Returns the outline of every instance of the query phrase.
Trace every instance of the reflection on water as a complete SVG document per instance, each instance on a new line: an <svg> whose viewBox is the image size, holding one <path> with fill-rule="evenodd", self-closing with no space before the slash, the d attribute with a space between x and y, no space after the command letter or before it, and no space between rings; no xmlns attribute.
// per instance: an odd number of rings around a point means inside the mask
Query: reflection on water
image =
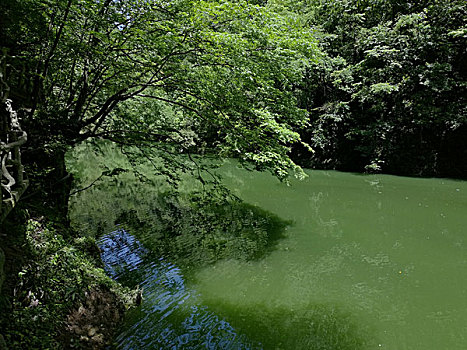
<svg viewBox="0 0 467 350"><path fill-rule="evenodd" d="M71 202L71 219L79 231L100 227L102 232L111 232L117 223L123 224L137 239L120 230L104 238L104 256L109 274L132 286L139 284L145 288L145 300L142 306L131 313L118 339L121 348L142 349L238 348L348 350L386 349L395 350L467 350L467 257L465 245L467 197L467 183L440 179L416 179L379 175L366 176L333 172L308 171L309 179L286 186L264 173L242 171L232 162L220 168L226 185L248 204L219 207L214 203L199 205L198 197L173 200L154 184L138 183L127 172L80 193ZM90 159L79 166L84 187L101 173L85 176L98 161ZM117 157L113 166L125 167ZM91 159L91 152L81 153Z"/></svg>
<svg viewBox="0 0 467 350"><path fill-rule="evenodd" d="M130 312L122 331L117 337L116 341L120 349L250 349L261 348L248 342L245 336L239 335L229 323L198 303L196 294L185 286L184 278L179 268L163 259L153 260L147 250L133 236L120 229L102 237L99 242L106 271L109 275L125 284L133 286L139 285L143 290L143 301L140 307Z"/></svg>
<svg viewBox="0 0 467 350"><path fill-rule="evenodd" d="M350 314L346 314L333 305L311 304L294 309L265 304L245 305L225 303L221 300L208 300L200 298L193 289L187 287L181 270L175 265L160 258L158 260L131 235L122 228L103 236L99 241L102 259L107 273L124 284L134 287L138 285L143 291L143 302L138 308L129 312L121 331L115 339L119 349L277 349L356 350L365 348L367 336L356 325ZM210 307L203 306L206 301Z"/></svg>
<svg viewBox="0 0 467 350"><path fill-rule="evenodd" d="M243 305L239 304L228 304L221 298L217 300L206 300L210 309L217 310L233 325L252 340L260 340L265 349L280 349L287 350L291 349L316 350L359 350L369 348L368 340L369 334L368 330L364 331L361 327L357 326L351 314L343 312L339 307L331 304L315 304L311 303L295 308L290 308L283 306L276 306L268 304Z"/></svg>

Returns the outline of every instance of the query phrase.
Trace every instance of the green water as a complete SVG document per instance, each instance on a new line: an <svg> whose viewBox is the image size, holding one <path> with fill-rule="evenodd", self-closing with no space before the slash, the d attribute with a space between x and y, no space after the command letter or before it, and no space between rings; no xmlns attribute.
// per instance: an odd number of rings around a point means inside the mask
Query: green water
<svg viewBox="0 0 467 350"><path fill-rule="evenodd" d="M324 305L331 309L336 308L351 315L350 320L365 331L369 341L368 348L399 349L467 349L467 254L464 241L467 228L467 183L441 179L417 179L379 175L367 176L335 172L307 171L310 178L287 187L265 174L249 173L225 167L226 183L242 198L293 222L277 249L260 261L244 263L236 261L224 261L198 271L193 282L206 304L214 306L220 313L226 304L234 323L243 326L236 312L256 313L260 309L268 323L268 315L286 310L287 315L279 319L288 333L281 333L281 325L267 336L272 349L282 340L291 341L296 328L288 329L287 321L316 305ZM282 348L299 348L295 345Z"/></svg>
<svg viewBox="0 0 467 350"><path fill-rule="evenodd" d="M126 327L120 335L120 347L129 349L148 348L196 349L201 348L328 349L454 350L467 349L467 253L464 240L467 223L467 182L440 179L418 179L380 175L362 175L322 171L306 171L309 176L305 181L293 181L289 187L267 174L238 169L235 162L228 162L219 169L226 186L250 205L231 210L238 214L227 214L228 210L203 209L209 213L199 218L198 211L178 208L176 217L156 210L159 205L156 184L138 184L129 174L104 182L73 197L71 219L78 228L97 227L101 233L108 233L116 223L136 236L149 252L132 267L125 273L136 283L139 278L149 291L143 306L130 314ZM173 227L188 233L167 239L163 232ZM200 339L206 334L217 339L217 346ZM91 172L84 158L84 166L75 162L70 166ZM273 237L263 236L273 227L280 227ZM217 225L207 225L206 217L215 222L215 215L221 216ZM195 333L188 325L200 319ZM166 339L179 339L171 343L147 339ZM165 274L176 277L152 278L146 277ZM128 342L139 332L139 342ZM131 258L128 252L120 255L122 259ZM81 175L85 182L93 177ZM263 238L255 241L254 232ZM244 233L232 233L236 227ZM224 222L223 230L216 228Z"/></svg>

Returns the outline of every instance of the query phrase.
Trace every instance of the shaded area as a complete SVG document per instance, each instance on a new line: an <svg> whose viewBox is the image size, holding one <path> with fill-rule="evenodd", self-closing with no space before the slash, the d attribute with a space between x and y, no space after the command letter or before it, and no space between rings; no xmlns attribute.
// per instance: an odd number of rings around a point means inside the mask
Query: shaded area
<svg viewBox="0 0 467 350"><path fill-rule="evenodd" d="M154 174L153 164L157 165L163 160L156 158L152 159L152 164L142 161L135 168L114 144L103 143L96 145L83 144L68 156L68 164L76 180L76 187L86 190L75 192L70 201L70 219L75 230L95 237L114 230L116 223L127 229L134 235L157 256L169 257L181 267L193 267L227 258L246 260L260 259L273 250L280 239L284 237L285 228L292 223L282 219L276 215L260 208L240 201L223 188L214 188L210 185L202 184L196 179L185 176L178 189L171 188L163 178Z"/></svg>
<svg viewBox="0 0 467 350"><path fill-rule="evenodd" d="M296 143L292 158L306 167L361 172L380 172L398 175L467 178L466 158L467 154L466 84L467 70L465 51L466 10L464 1L359 1L299 1L286 2L292 8L300 11L318 37L323 54L321 59L313 63L305 75L300 88L299 104L309 111L309 125L301 134L303 140L311 145L314 153Z"/></svg>
<svg viewBox="0 0 467 350"><path fill-rule="evenodd" d="M223 259L236 259L244 261L259 259L263 257L274 249L280 239L284 237L284 230L290 223L271 213L246 203L238 202L226 202L202 204L195 203L191 197L185 202L178 199L159 196L157 200L158 206L151 209L152 216L141 222L135 211L125 211L118 217L117 222L130 229L152 252L154 256L163 256L175 261L182 267L194 268Z"/></svg>
<svg viewBox="0 0 467 350"><path fill-rule="evenodd" d="M249 307L244 305L230 304L219 300L217 301L204 301L211 311L222 312L227 321L241 332L248 336L250 340L260 342L265 349L296 349L319 350L351 350L364 349L368 347L369 331L358 327L350 314L343 311L332 305L310 303L306 308L292 309L284 307L274 307L270 305L254 305Z"/></svg>
<svg viewBox="0 0 467 350"><path fill-rule="evenodd" d="M196 195L186 195L166 193L148 193L146 185L138 182L126 183L121 187L112 182L91 189L81 199L73 204L73 212L79 216L73 220L74 224L88 228L88 235L97 236L117 224L129 230L151 250L155 256L169 257L183 267L195 267L227 258L246 260L260 259L273 250L280 239L285 237L285 228L292 223L258 207L237 201L228 201L214 197L200 201ZM89 215L82 214L89 211ZM94 211L95 215L90 214Z"/></svg>

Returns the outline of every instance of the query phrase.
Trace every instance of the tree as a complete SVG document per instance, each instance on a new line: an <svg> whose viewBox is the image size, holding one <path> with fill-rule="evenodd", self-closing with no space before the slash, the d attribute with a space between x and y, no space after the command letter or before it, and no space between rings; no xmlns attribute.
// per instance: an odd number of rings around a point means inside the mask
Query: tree
<svg viewBox="0 0 467 350"><path fill-rule="evenodd" d="M295 166L288 156L291 145L301 141L297 131L306 121L306 112L296 106L297 83L317 50L310 31L303 27L299 17L290 13L277 14L265 7L251 4L247 1L137 0L122 1L60 0L53 3L43 0L9 0L1 5L6 19L2 31L11 59L12 73L25 76L32 82L24 91L17 89L16 103L28 108L24 111L23 124L30 137L29 149L23 155L37 174L43 166L50 167L56 181L65 177L63 155L67 148L85 139L97 137L108 138L118 142L143 146L184 145L186 135L181 128L199 133L210 150L252 162L260 169L270 169L281 178L285 178L290 168ZM168 105L176 119L168 120L161 111L166 110ZM141 109L146 111L141 119Z"/></svg>
<svg viewBox="0 0 467 350"><path fill-rule="evenodd" d="M315 154L302 155L302 161L309 165L356 171L379 171L407 175L443 176L466 177L467 171L464 164L466 144L464 140L467 130L466 109L466 84L465 47L466 9L465 2L456 0L404 2L380 0L376 1L305 1L295 4L297 10L304 14L310 26L315 28L321 47L326 55L307 72L302 90L301 105L310 111L310 128L301 136L315 148Z"/></svg>

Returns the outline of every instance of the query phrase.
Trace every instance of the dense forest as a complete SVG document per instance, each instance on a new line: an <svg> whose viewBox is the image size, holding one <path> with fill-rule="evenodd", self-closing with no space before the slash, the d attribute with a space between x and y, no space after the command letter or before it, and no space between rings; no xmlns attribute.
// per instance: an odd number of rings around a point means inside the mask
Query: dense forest
<svg viewBox="0 0 467 350"><path fill-rule="evenodd" d="M316 152L312 155L308 154L298 156L304 165L355 171L380 171L393 174L416 176L437 176L465 178L466 174L466 82L466 5L460 1L310 1L293 7L305 16L309 26L314 29L322 54L318 62L308 69L300 87L299 105L308 110L310 125L302 135L304 141L310 144Z"/></svg>
<svg viewBox="0 0 467 350"><path fill-rule="evenodd" d="M246 168L269 171L283 181L293 174L300 179L305 176L302 168L331 169L356 172L383 173L409 176L467 178L467 6L464 0L393 1L385 0L237 0L126 0L3 0L0 4L0 73L2 168L7 170L9 119L14 112L28 137L20 152L30 186L8 219L2 223L2 245L10 262L19 255L27 232L49 232L42 223L28 224L27 219L43 217L65 233L69 224L68 205L72 179L65 166L65 154L83 141L105 139L127 149L126 155L132 165L155 156L162 160L152 169L176 190L181 174L190 172L204 184L210 181L201 175L199 156L236 157ZM16 280L5 284L0 306L4 311L28 305L29 301L15 304L13 296ZM81 235L75 232L52 244L57 247ZM17 334L2 334L12 343L25 336L18 330ZM8 273L15 276L22 267L7 266ZM109 169L101 176L115 176L120 169ZM92 259L84 263L79 258L75 264L98 264ZM17 323L31 332L23 318ZM72 303L63 309L51 309L65 314ZM52 335L57 345L66 341ZM23 260L32 259L35 247ZM8 324L12 320L5 318L0 325ZM0 248L0 265L5 260ZM8 182L3 171L2 185ZM0 350L5 347L0 336Z"/></svg>

